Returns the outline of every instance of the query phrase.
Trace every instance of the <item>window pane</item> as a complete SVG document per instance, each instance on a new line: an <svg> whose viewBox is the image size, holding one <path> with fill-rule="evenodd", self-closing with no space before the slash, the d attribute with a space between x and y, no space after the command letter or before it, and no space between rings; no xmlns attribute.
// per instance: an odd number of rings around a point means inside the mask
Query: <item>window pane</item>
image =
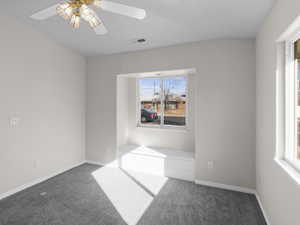
<svg viewBox="0 0 300 225"><path fill-rule="evenodd" d="M164 89L164 124L166 125L185 126L186 124L186 88L187 82L185 78L183 77L172 77L168 78L165 78L163 83Z"/></svg>
<svg viewBox="0 0 300 225"><path fill-rule="evenodd" d="M140 91L140 98L141 110L140 114L141 122L142 124L153 125L160 125L161 115L161 102L160 98L161 94L160 87L160 79L158 78L144 78L139 81Z"/></svg>

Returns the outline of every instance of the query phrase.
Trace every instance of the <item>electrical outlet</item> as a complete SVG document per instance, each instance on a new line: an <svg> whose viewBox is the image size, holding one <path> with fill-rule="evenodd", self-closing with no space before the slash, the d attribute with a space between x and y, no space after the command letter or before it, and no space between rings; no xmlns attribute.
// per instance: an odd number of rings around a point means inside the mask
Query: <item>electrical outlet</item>
<svg viewBox="0 0 300 225"><path fill-rule="evenodd" d="M214 162L212 161L208 161L208 169L213 169L214 167Z"/></svg>
<svg viewBox="0 0 300 225"><path fill-rule="evenodd" d="M20 120L20 118L18 117L13 117L11 118L10 119L10 126L11 128L15 128L19 126Z"/></svg>

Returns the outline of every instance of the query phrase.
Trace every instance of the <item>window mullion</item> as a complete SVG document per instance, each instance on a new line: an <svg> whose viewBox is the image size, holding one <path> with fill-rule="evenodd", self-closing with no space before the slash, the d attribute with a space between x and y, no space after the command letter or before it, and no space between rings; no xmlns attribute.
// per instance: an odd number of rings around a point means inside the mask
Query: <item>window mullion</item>
<svg viewBox="0 0 300 225"><path fill-rule="evenodd" d="M165 107L164 100L165 99L164 86L163 78L160 78L160 82L161 96L161 117L160 126L163 127L164 119L164 111Z"/></svg>

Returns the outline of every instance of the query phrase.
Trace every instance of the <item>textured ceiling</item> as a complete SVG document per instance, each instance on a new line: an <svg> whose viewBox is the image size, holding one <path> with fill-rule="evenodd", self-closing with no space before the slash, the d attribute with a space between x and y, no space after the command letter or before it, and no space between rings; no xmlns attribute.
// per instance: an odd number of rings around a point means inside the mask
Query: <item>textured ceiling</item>
<svg viewBox="0 0 300 225"><path fill-rule="evenodd" d="M275 0L158 0L110 0L120 3L142 8L146 10L147 16L145 20L137 20L103 11L100 9L95 9L99 16L103 21L108 30L108 34L101 36L97 36L87 25L82 23L80 29L75 30L61 18L57 16L44 21L35 21L29 18L34 13L60 2L60 0L10 0L1 3L1 11L17 18L22 22L30 25L67 47L71 48L87 56L125 52L173 45L182 43L193 42L201 40L235 38L253 38L258 30L263 20L269 11L274 1ZM148 39L146 43L138 44L134 41L140 38Z"/></svg>

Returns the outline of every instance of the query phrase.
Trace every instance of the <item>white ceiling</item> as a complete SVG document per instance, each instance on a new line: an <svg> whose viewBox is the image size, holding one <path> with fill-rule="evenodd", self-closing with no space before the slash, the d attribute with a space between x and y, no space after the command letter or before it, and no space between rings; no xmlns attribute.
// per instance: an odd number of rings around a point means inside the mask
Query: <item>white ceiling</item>
<svg viewBox="0 0 300 225"><path fill-rule="evenodd" d="M60 2L60 0L9 0L1 3L1 11L17 18L23 22L31 25L38 30L47 34L53 39L68 47L73 49L87 56L125 52L153 48L203 40L214 39L237 38L253 38L258 30L260 26L275 0L110 0L117 2L145 9L147 13L146 20L137 20L115 14L105 12L100 9L95 9L99 16L103 21L108 30L108 34L101 36L97 36L87 25L82 23L80 29L75 30L61 18L57 16L44 21L35 21L29 18L34 13ZM141 37L147 39L147 43L139 44L134 42Z"/></svg>

